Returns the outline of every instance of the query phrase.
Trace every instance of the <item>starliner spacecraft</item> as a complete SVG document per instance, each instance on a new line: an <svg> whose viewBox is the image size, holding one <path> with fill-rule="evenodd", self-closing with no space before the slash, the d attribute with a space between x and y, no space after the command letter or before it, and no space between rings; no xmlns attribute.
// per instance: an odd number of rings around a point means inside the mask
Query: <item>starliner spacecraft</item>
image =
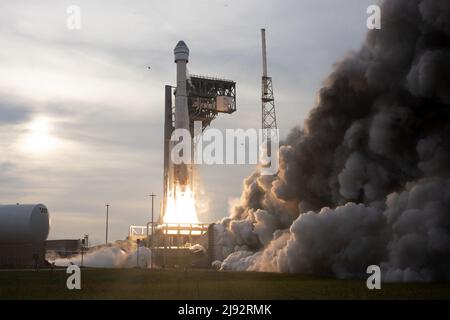
<svg viewBox="0 0 450 320"><path fill-rule="evenodd" d="M176 77L177 75L176 87L165 85L164 153L164 198L162 209L164 214L166 204L167 194L175 189L176 185L182 188L188 186L192 189L194 165L188 164L174 164L171 158L171 153L173 145L173 141L171 141L172 134L175 129L187 129L194 137L194 122L201 121L202 130L204 130L219 113L225 113L230 114L236 111L236 83L230 80L194 75L189 75L187 71L187 64L189 61L189 49L184 41L179 41L174 49L174 58L177 68ZM175 105L173 105L173 95L175 95Z"/></svg>

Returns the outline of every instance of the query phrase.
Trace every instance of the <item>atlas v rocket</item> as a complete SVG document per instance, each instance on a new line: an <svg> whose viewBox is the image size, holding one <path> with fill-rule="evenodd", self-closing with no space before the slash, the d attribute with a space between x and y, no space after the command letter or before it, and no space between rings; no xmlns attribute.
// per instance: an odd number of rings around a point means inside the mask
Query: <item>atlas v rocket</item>
<svg viewBox="0 0 450 320"><path fill-rule="evenodd" d="M187 87L186 89L187 79L187 64L189 60L189 49L184 41L179 41L174 50L174 60L177 66L177 83L175 95L175 129L184 129L190 132L190 126L188 106ZM187 164L180 164L174 165L174 179L181 187L188 185L190 182L190 171Z"/></svg>
<svg viewBox="0 0 450 320"><path fill-rule="evenodd" d="M173 108L173 88L170 84L165 86L164 138L164 197L162 209L165 212L167 198L169 193L173 192L174 196L177 190L185 191L187 187L193 188L193 177L194 165L190 163L175 163L174 159L171 157L174 146L179 141L172 141L172 137L174 130L178 129L185 130L190 133L195 134L191 130L195 121L202 121L202 130L204 130L219 113L223 113L230 114L236 111L236 94L235 81L210 77L187 75L187 64L189 60L189 49L184 41L179 41L174 50L174 61L177 66L177 83L175 93L175 108ZM194 149L191 144L190 156L182 154L182 158L188 159L193 157Z"/></svg>

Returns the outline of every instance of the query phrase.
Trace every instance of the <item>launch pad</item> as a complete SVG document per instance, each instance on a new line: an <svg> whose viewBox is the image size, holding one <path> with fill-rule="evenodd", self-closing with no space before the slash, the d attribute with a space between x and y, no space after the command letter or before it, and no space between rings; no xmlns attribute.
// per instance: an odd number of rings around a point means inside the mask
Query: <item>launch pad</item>
<svg viewBox="0 0 450 320"><path fill-rule="evenodd" d="M210 227L210 224L198 223L192 223L188 224L184 223L167 223L155 224L154 230L151 226L151 222L146 226L130 226L128 237L127 239L134 242L139 241L147 242L155 247L168 248L184 248L196 243L205 242L200 239L206 237ZM154 238L152 235L152 229L155 233Z"/></svg>
<svg viewBox="0 0 450 320"><path fill-rule="evenodd" d="M142 244L145 243L148 247L152 248L155 265L162 267L175 268L206 268L210 267L213 260L214 244L214 224L194 223L187 224L185 223L167 223L155 224L153 230L150 223L146 226L130 226L128 240L133 242ZM152 233L152 229L155 233L153 237Z"/></svg>
<svg viewBox="0 0 450 320"><path fill-rule="evenodd" d="M157 226L155 229L155 236L152 241L154 241L153 246L155 264L159 266L173 268L206 268L210 266L211 262L208 253L208 249L209 237L208 232L209 224L182 224L166 223Z"/></svg>
<svg viewBox="0 0 450 320"><path fill-rule="evenodd" d="M196 223L186 224L165 223L158 225L155 229L155 237L154 239L156 247L171 248L178 248L185 247L188 245L198 244L199 242L203 242L202 239L207 233L209 225L207 224Z"/></svg>

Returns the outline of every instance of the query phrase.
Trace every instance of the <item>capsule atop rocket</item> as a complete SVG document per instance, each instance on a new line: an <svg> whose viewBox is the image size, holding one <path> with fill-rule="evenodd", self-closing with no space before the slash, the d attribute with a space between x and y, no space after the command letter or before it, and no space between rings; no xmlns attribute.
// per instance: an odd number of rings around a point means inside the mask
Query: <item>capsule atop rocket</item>
<svg viewBox="0 0 450 320"><path fill-rule="evenodd" d="M174 50L175 62L177 65L177 83L175 99L175 129L185 129L189 130L189 116L188 111L187 92L186 88L187 74L187 66L189 55L189 49L184 41L179 41Z"/></svg>
<svg viewBox="0 0 450 320"><path fill-rule="evenodd" d="M184 41L179 41L174 50L174 60L177 65L177 84L175 96L175 129L181 129L190 130L187 91L186 87L187 79L187 64L189 60L189 49ZM179 164L174 166L174 170L175 180L181 185L187 185L189 181L189 172L187 164Z"/></svg>
<svg viewBox="0 0 450 320"><path fill-rule="evenodd" d="M189 59L189 49L186 44L183 40L180 40L174 49L175 61L176 64L178 60L182 60L186 62L187 63Z"/></svg>

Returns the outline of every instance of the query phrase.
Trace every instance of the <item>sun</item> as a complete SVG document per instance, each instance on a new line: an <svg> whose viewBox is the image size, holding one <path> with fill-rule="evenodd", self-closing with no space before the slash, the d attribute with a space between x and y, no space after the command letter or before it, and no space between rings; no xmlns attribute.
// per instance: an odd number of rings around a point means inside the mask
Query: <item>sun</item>
<svg viewBox="0 0 450 320"><path fill-rule="evenodd" d="M21 148L24 152L32 154L47 154L55 150L58 146L58 139L52 135L52 128L50 119L43 117L39 117L32 120L25 128L25 134L21 142Z"/></svg>

